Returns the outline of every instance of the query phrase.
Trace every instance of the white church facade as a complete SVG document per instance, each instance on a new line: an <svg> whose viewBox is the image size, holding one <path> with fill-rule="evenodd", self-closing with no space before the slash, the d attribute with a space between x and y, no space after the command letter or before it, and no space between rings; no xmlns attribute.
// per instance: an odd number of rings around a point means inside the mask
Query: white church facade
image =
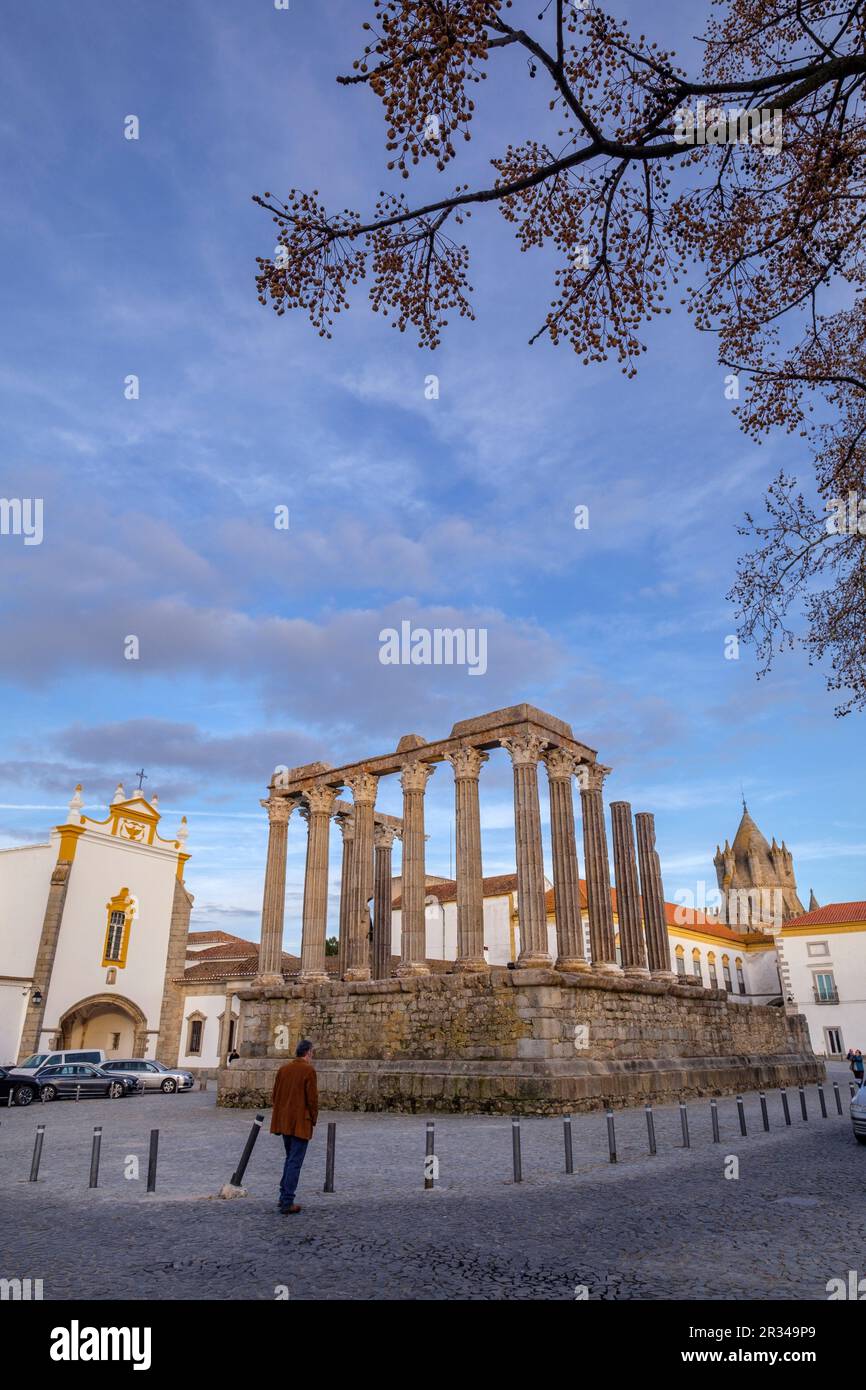
<svg viewBox="0 0 866 1390"><path fill-rule="evenodd" d="M238 988L250 983L258 971L258 946L223 932L189 932L192 898L183 879L188 859L186 817L171 836L162 834L157 796L148 799L139 788L127 796L119 785L104 820L84 815L81 787L75 789L65 822L53 828L45 843L0 850L0 1065L24 1061L29 1055L67 1048L100 1049L113 1058L149 1057L204 1074L214 1073L238 1040ZM285 970L297 968L296 959L284 957Z"/></svg>

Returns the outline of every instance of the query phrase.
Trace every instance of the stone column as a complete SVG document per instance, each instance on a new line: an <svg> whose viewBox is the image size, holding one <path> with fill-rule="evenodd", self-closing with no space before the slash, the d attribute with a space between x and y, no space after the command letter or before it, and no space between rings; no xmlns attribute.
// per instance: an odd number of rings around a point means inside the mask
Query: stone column
<svg viewBox="0 0 866 1390"><path fill-rule="evenodd" d="M610 806L613 840L614 865L622 968L627 976L649 977L643 927L637 865L630 803L613 801Z"/></svg>
<svg viewBox="0 0 866 1390"><path fill-rule="evenodd" d="M342 812L334 817L341 831L343 844L342 855L339 916L337 965L341 976L346 953L351 887L352 862L354 847L354 816L349 812Z"/></svg>
<svg viewBox="0 0 866 1390"><path fill-rule="evenodd" d="M426 894L424 810L424 795L427 781L434 770L430 764L416 760L404 764L401 775L403 794L401 949L401 960L397 969L398 976L425 975L430 973L426 960L425 900Z"/></svg>
<svg viewBox="0 0 866 1390"><path fill-rule="evenodd" d="M484 953L483 891L479 794L479 775L482 764L488 760L488 755L468 744L463 744L445 756L454 769L455 791L457 914L457 946L455 970L462 972L479 972L488 968Z"/></svg>
<svg viewBox="0 0 866 1390"><path fill-rule="evenodd" d="M557 943L556 969L568 972L588 971L590 967L585 955L583 930L580 903L579 876L573 804L572 779L577 767L577 759L568 749L554 748L543 755L548 774Z"/></svg>
<svg viewBox="0 0 866 1390"><path fill-rule="evenodd" d="M327 927L329 841L330 819L337 792L326 786L317 786L308 790L305 797L307 806L302 812L308 822L308 838L304 886L300 983L324 983L328 978L325 963L325 943Z"/></svg>
<svg viewBox="0 0 866 1390"><path fill-rule="evenodd" d="M551 968L552 960L548 947L541 825L537 773L537 762L547 740L537 734L527 733L501 740L513 763L515 836L518 886L518 917L520 933L520 950L517 963L518 968Z"/></svg>
<svg viewBox="0 0 866 1390"><path fill-rule="evenodd" d="M345 952L342 961L343 979L347 981L361 981L370 979L370 931L369 902L372 895L374 810L378 779L374 774L361 770L346 782L353 794L355 838L352 856L349 901L347 912Z"/></svg>
<svg viewBox="0 0 866 1390"><path fill-rule="evenodd" d="M670 970L670 949L664 907L664 895L659 858L655 848L655 830L653 813L636 813L635 818L643 909L647 943L649 967L653 977L674 980L677 976Z"/></svg>
<svg viewBox="0 0 866 1390"><path fill-rule="evenodd" d="M268 810L269 832L260 939L258 973L254 982L259 985L283 983L282 950L284 922L288 823L294 805L284 798L273 795L261 804Z"/></svg>
<svg viewBox="0 0 866 1390"><path fill-rule="evenodd" d="M609 769L593 764L581 768L581 797L592 969L613 974L620 970L616 958L607 845L602 791L604 777Z"/></svg>
<svg viewBox="0 0 866 1390"><path fill-rule="evenodd" d="M372 975L374 979L386 979L390 977L392 918L392 847L397 834L396 826L378 825L374 831L374 896L372 954Z"/></svg>

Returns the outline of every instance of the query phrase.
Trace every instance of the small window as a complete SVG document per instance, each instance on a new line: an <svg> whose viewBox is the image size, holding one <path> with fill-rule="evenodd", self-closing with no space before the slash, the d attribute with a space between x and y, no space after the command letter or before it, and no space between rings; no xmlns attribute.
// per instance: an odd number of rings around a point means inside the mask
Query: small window
<svg viewBox="0 0 866 1390"><path fill-rule="evenodd" d="M727 992L732 993L733 991L733 987L730 966L727 961L723 961L723 970L724 986Z"/></svg>
<svg viewBox="0 0 866 1390"><path fill-rule="evenodd" d="M202 1042L203 1020L195 1019L191 1021L190 1028L188 1053L192 1054L200 1054Z"/></svg>
<svg viewBox="0 0 866 1390"><path fill-rule="evenodd" d="M829 956L829 946L827 942L807 942L807 955L810 957L824 957Z"/></svg>
<svg viewBox="0 0 866 1390"><path fill-rule="evenodd" d="M718 988L718 981L715 961L709 961L708 968L711 987L714 989Z"/></svg>
<svg viewBox="0 0 866 1390"><path fill-rule="evenodd" d="M112 911L110 915L108 932L105 951L105 961L120 961L121 953L123 938L123 933L126 917L126 913L122 911Z"/></svg>
<svg viewBox="0 0 866 1390"><path fill-rule="evenodd" d="M746 986L742 966L739 962L736 966L737 979L739 992L742 996L746 994Z"/></svg>
<svg viewBox="0 0 866 1390"><path fill-rule="evenodd" d="M115 1031L112 1036L111 1050L118 1050L120 1045L120 1033Z"/></svg>
<svg viewBox="0 0 866 1390"><path fill-rule="evenodd" d="M842 1057L844 1050L841 1028L833 1027L824 1028L825 1040L825 1049L828 1055Z"/></svg>

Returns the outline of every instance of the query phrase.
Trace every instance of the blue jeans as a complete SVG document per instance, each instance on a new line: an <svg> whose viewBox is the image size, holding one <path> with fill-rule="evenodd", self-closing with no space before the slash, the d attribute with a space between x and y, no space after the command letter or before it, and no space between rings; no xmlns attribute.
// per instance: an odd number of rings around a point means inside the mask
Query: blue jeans
<svg viewBox="0 0 866 1390"><path fill-rule="evenodd" d="M282 1135L286 1155L279 1192L279 1204L281 1208L291 1206L294 1202L297 1186L309 1141L295 1136Z"/></svg>

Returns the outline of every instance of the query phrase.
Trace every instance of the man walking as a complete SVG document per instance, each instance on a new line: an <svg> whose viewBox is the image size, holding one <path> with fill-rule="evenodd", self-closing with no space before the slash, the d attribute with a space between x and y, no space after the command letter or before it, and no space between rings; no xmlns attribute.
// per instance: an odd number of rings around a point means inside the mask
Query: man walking
<svg viewBox="0 0 866 1390"><path fill-rule="evenodd" d="M316 1072L312 1064L313 1048L311 1041L303 1040L297 1044L295 1059L280 1068L276 1077L272 1102L271 1133L282 1135L286 1154L279 1194L279 1210L282 1215L297 1214L302 1208L294 1202L297 1186L307 1147L318 1117L318 1096Z"/></svg>

